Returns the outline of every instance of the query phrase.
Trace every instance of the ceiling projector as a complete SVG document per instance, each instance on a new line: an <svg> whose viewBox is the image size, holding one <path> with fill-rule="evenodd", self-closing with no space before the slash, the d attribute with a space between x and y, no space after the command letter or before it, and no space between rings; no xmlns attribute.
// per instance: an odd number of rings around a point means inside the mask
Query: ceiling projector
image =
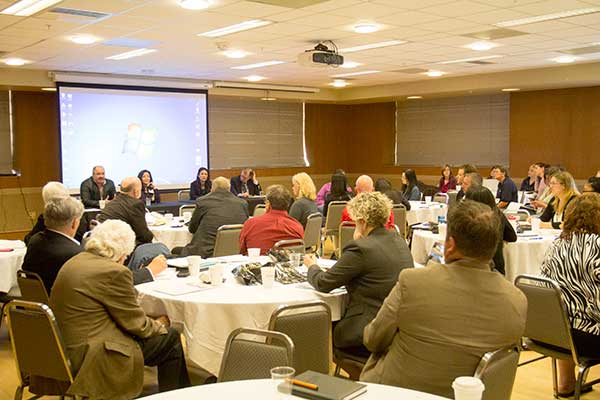
<svg viewBox="0 0 600 400"><path fill-rule="evenodd" d="M313 48L308 50L298 55L298 63L301 65L311 67L321 67L332 66L336 67L342 65L345 58L337 53L337 49L331 51L325 44L320 43Z"/></svg>

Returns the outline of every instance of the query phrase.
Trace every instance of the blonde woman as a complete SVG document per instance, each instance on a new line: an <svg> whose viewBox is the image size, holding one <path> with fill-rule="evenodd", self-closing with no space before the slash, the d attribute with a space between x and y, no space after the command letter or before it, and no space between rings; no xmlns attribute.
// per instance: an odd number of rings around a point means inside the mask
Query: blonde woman
<svg viewBox="0 0 600 400"><path fill-rule="evenodd" d="M540 226L543 228L548 228L561 229L564 212L570 202L579 195L575 185L574 180L571 174L565 171L560 171L550 177L549 185L553 198L548 204L548 205L540 218L542 222Z"/></svg>
<svg viewBox="0 0 600 400"><path fill-rule="evenodd" d="M304 229L306 226L307 218L310 214L318 212L316 201L316 188L310 176L305 171L292 176L292 188L293 196L295 200L292 205L289 211L289 215L300 222Z"/></svg>

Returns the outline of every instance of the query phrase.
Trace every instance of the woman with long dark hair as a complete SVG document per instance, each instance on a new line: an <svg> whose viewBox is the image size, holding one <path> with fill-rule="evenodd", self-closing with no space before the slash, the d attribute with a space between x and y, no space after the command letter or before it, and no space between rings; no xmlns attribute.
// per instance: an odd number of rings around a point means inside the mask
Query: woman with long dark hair
<svg viewBox="0 0 600 400"><path fill-rule="evenodd" d="M417 178L415 171L411 169L406 169L402 174L401 179L403 186L403 196L410 201L417 201L421 200L421 193L418 187L418 183Z"/></svg>
<svg viewBox="0 0 600 400"><path fill-rule="evenodd" d="M191 182L190 187L190 199L194 200L211 192L212 183L209 177L209 172L207 168L201 166L197 173L197 177L195 181Z"/></svg>
<svg viewBox="0 0 600 400"><path fill-rule="evenodd" d="M138 177L142 183L142 188L141 199L144 204L150 204L160 203L160 194L158 188L154 184L152 175L150 171L146 169L139 171Z"/></svg>
<svg viewBox="0 0 600 400"><path fill-rule="evenodd" d="M333 174L331 180L331 188L330 192L326 195L323 213L325 218L327 216L328 208L330 202L335 201L349 201L352 197L351 193L348 193L346 189L347 187L347 180L346 175L340 174Z"/></svg>

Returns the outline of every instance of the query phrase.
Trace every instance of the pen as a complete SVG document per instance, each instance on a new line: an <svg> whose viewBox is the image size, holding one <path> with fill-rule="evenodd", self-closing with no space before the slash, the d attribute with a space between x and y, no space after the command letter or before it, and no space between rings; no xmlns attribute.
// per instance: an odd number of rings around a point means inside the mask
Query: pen
<svg viewBox="0 0 600 400"><path fill-rule="evenodd" d="M302 381L294 379L288 379L289 383L290 382L294 385L303 387L309 389L314 390L318 390L318 385Z"/></svg>

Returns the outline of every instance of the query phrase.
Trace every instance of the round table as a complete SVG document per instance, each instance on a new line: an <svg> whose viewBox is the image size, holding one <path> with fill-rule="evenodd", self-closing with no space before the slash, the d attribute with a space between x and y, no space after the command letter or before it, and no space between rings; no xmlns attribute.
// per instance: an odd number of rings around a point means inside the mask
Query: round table
<svg viewBox="0 0 600 400"><path fill-rule="evenodd" d="M181 246L182 247L187 245L191 240L193 235L188 231L188 227L184 225L185 226L172 227L169 225L163 225L159 226L149 226L150 231L154 234L155 242L160 242L164 244L171 250L175 247Z"/></svg>
<svg viewBox="0 0 600 400"><path fill-rule="evenodd" d="M26 248L24 242L19 240L0 240L0 249L12 248L14 251L6 252L0 252L0 292L7 293L12 289L18 287L16 271L20 269L26 252Z"/></svg>
<svg viewBox="0 0 600 400"><path fill-rule="evenodd" d="M286 396L276 391L275 386L270 379L262 379L258 380L245 380L197 386L156 394L145 398L149 400L170 400L175 399L179 400L216 399L275 400L280 400L286 398L299 399L302 397L294 396ZM398 387L368 383L364 383L367 385L367 391L355 399L364 400L379 400L384 399L407 400L445 400L446 398L426 393Z"/></svg>
<svg viewBox="0 0 600 400"><path fill-rule="evenodd" d="M227 337L233 330L241 327L263 329L267 329L271 314L281 305L300 303L317 300L323 300L330 306L332 313L332 320L339 320L344 311L346 294L345 290L338 290L328 294L316 292L308 283L283 285L276 282L274 287L268 289L261 286L246 286L239 284L230 272L235 267L248 261L247 257L238 255L220 259L237 260L225 264L225 276L227 280L223 286L217 287L201 284L198 278L175 278L173 267L166 270L166 276L159 275L155 281L135 286L139 293L139 301L144 310L150 315L168 315L174 327L182 332L186 338L188 358L214 375L218 373ZM174 288L195 287L203 291L178 295L172 295Z"/></svg>
<svg viewBox="0 0 600 400"><path fill-rule="evenodd" d="M442 203L427 203L419 201L410 201L411 209L407 211L406 215L407 219L407 224L410 226L418 223L433 222L437 222L438 216L442 216L446 217L447 211L447 205Z"/></svg>
<svg viewBox="0 0 600 400"><path fill-rule="evenodd" d="M528 274L539 275L542 262L547 251L556 237L560 234L560 230L548 229L542 229L536 233L529 232L524 235L518 235L517 241L513 243L505 243L503 249L503 253L505 261L505 267L506 277L511 283L519 274ZM434 234L430 231L420 230L414 230L413 235L411 252L415 262L422 264L426 264L428 257L435 242L442 242L445 240L438 234Z"/></svg>

